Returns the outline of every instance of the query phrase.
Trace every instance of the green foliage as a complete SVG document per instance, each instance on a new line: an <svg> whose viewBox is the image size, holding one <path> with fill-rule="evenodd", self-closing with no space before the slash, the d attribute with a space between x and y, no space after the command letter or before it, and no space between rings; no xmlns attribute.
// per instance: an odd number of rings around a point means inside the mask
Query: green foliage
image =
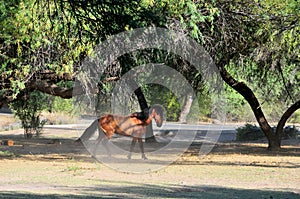
<svg viewBox="0 0 300 199"><path fill-rule="evenodd" d="M69 114L73 114L73 100L71 99L63 99L59 97L55 97L52 103L52 107L51 107L53 112L60 112Z"/></svg>
<svg viewBox="0 0 300 199"><path fill-rule="evenodd" d="M147 101L151 104L160 104L166 108L167 116L167 121L178 121L182 108L179 104L183 104L186 96L181 96L181 99L179 99L168 89L160 85L150 84L152 85L148 85L144 88L146 95ZM211 104L211 97L206 88L202 92L198 92L197 97L193 101L190 111L187 117L187 121L197 122L200 120L207 120L208 117L210 117L212 109Z"/></svg>
<svg viewBox="0 0 300 199"><path fill-rule="evenodd" d="M237 80L241 82L244 82L253 89L253 91L259 100L266 114L270 117L270 121L278 121L282 114L292 102L292 101L296 99L299 94L300 90L300 79L297 79L297 74L299 71L297 70L298 66L294 65L285 65L280 71L275 68L269 68L272 66L266 66L261 64L256 61L249 58L242 59L236 64L232 62L227 66L227 69L232 76ZM226 85L225 86L227 96L228 112L231 117L239 120L242 119L246 119L245 116L245 101L242 96Z"/></svg>
<svg viewBox="0 0 300 199"><path fill-rule="evenodd" d="M244 78L256 88L259 95L263 102L267 102L271 104L282 103L282 107L285 109L299 98L300 88L300 72L299 68L300 54L300 49L299 45L300 41L300 37L299 33L300 27L299 13L300 5L296 0L289 0L285 1L281 0L276 0L274 1L262 1L261 7L258 11L265 23L260 24L260 27L256 34L260 37L264 39L262 44L254 50L254 52L250 58L244 62L244 66L249 67L244 74Z"/></svg>
<svg viewBox="0 0 300 199"><path fill-rule="evenodd" d="M227 103L226 101L227 106L225 107L226 109L227 120L230 121L242 121L246 119L244 114L246 110L245 109L245 101L241 95L234 90L230 88L226 83L224 86L225 87L226 95Z"/></svg>
<svg viewBox="0 0 300 199"><path fill-rule="evenodd" d="M7 157L15 157L16 155L12 152L5 150L7 151L0 151L0 157L4 158Z"/></svg>
<svg viewBox="0 0 300 199"><path fill-rule="evenodd" d="M3 93L11 95L14 100L26 87L25 83L38 76L40 72L50 71L54 71L58 77L62 77L64 73L73 74L74 68L83 54L88 55L92 48L91 43L87 42L81 44L76 36L70 34L75 31L76 22L72 20L69 12L65 12L61 10L55 10L60 15L54 15L51 10L59 9L52 1L48 2L29 0L24 1L0 1L0 26L2 29L0 35L0 87Z"/></svg>
<svg viewBox="0 0 300 199"><path fill-rule="evenodd" d="M166 15L170 17L179 21L182 28L194 39L201 43L205 43L206 41L204 34L201 29L202 25L199 24L209 24L209 31L214 31L214 19L219 16L219 10L216 6L216 2L212 0L204 1L197 1L197 2L190 0L170 1L160 1L162 6L167 10Z"/></svg>
<svg viewBox="0 0 300 199"><path fill-rule="evenodd" d="M213 93L209 93L207 87L204 87L203 89L196 94L197 95L195 99L194 99L189 113L187 117L187 121L194 122L204 121L205 122L210 121L213 108L212 107L212 97L214 96Z"/></svg>
<svg viewBox="0 0 300 199"><path fill-rule="evenodd" d="M300 110L299 110L295 112L291 117L289 122L292 123L300 123Z"/></svg>
<svg viewBox="0 0 300 199"><path fill-rule="evenodd" d="M47 121L41 121L40 118L41 111L45 109L47 106L46 99L46 95L37 91L36 91L29 94L27 99L15 101L15 102L10 103L10 107L13 111L14 113L21 121L22 128L24 128L24 134L26 138L31 138L35 132L37 136L41 133L43 126L46 122Z"/></svg>
<svg viewBox="0 0 300 199"><path fill-rule="evenodd" d="M169 121L178 121L178 119L180 111L180 105L178 100L174 94L170 90L163 86L155 84L148 84L150 85L145 85L143 89L145 92L145 96L147 100L147 102L151 105L155 104L159 104L166 108L166 120Z"/></svg>
<svg viewBox="0 0 300 199"><path fill-rule="evenodd" d="M0 33L0 96L8 95L15 99L23 93L32 77L38 77L38 72L53 71L60 77L65 73L73 74L84 57L92 54L92 49L94 45L122 31L151 25L164 27L183 32L203 44L205 48L217 62L220 57L230 54L238 54L228 67L229 72L239 81L243 81L252 88L264 108L267 108L267 114L277 119L288 106L299 97L300 90L299 49L300 40L299 15L300 4L296 0L254 1L225 1L159 0L79 1L66 0L41 1L31 0L21 1L17 0L7 1L1 0L0 5L0 25L2 29ZM199 110L192 108L191 116L199 115L204 117L210 115L211 104L210 99L215 97L208 94L204 87L201 77L191 65L182 62L181 58L155 49L145 49L119 58L120 66L113 66L111 71L104 71L106 76L121 76L135 66L147 63L165 63L183 74L198 94ZM179 103L182 99L178 99L166 89L149 86L144 88L150 104L159 103L168 108L168 120L177 121L180 110ZM240 120L245 118L245 112L249 112L241 96L225 86L228 107L227 112L232 120ZM71 113L72 101L55 98L53 102L53 110ZM99 92L106 101L112 86L108 84ZM296 113L293 118L298 118Z"/></svg>

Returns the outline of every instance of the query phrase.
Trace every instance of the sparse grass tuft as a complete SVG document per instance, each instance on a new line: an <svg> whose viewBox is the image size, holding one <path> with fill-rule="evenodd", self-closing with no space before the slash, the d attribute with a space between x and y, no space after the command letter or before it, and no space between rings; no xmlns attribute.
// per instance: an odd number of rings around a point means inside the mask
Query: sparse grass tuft
<svg viewBox="0 0 300 199"><path fill-rule="evenodd" d="M15 154L12 152L5 150L7 151L0 151L0 157L15 157Z"/></svg>

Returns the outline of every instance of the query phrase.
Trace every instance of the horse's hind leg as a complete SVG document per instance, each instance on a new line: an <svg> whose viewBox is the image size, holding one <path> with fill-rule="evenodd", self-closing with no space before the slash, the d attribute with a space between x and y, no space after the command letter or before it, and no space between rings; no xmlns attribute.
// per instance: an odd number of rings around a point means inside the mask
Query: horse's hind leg
<svg viewBox="0 0 300 199"><path fill-rule="evenodd" d="M141 152L142 156L142 159L146 160L147 159L148 159L145 154L144 152L144 148L142 138L138 138L138 140Z"/></svg>
<svg viewBox="0 0 300 199"><path fill-rule="evenodd" d="M138 138L133 137L130 148L130 151L127 157L129 158L127 159L131 159L131 155L135 146L137 139Z"/></svg>

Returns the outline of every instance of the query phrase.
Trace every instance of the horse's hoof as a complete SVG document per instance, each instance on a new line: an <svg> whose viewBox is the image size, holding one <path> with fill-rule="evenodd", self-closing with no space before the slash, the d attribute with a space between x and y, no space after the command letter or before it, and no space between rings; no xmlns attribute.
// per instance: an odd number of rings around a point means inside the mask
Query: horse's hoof
<svg viewBox="0 0 300 199"><path fill-rule="evenodd" d="M144 153L142 156L142 159L147 160L149 159L145 156L145 155Z"/></svg>
<svg viewBox="0 0 300 199"><path fill-rule="evenodd" d="M131 154L127 155L127 157L130 161L131 159L131 155L129 155Z"/></svg>

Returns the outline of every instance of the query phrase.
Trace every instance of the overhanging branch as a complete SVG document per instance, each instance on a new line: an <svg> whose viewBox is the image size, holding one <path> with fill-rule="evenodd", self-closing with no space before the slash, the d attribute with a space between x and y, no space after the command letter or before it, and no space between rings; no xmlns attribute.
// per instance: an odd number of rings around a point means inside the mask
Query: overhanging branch
<svg viewBox="0 0 300 199"><path fill-rule="evenodd" d="M58 96L63 98L68 99L72 98L73 94L73 87L71 88L67 88L58 86L55 84L50 83L46 81L42 81L40 80L38 81L34 81L36 82L32 83L31 87L35 90L41 91L41 92L49 94L54 96Z"/></svg>

